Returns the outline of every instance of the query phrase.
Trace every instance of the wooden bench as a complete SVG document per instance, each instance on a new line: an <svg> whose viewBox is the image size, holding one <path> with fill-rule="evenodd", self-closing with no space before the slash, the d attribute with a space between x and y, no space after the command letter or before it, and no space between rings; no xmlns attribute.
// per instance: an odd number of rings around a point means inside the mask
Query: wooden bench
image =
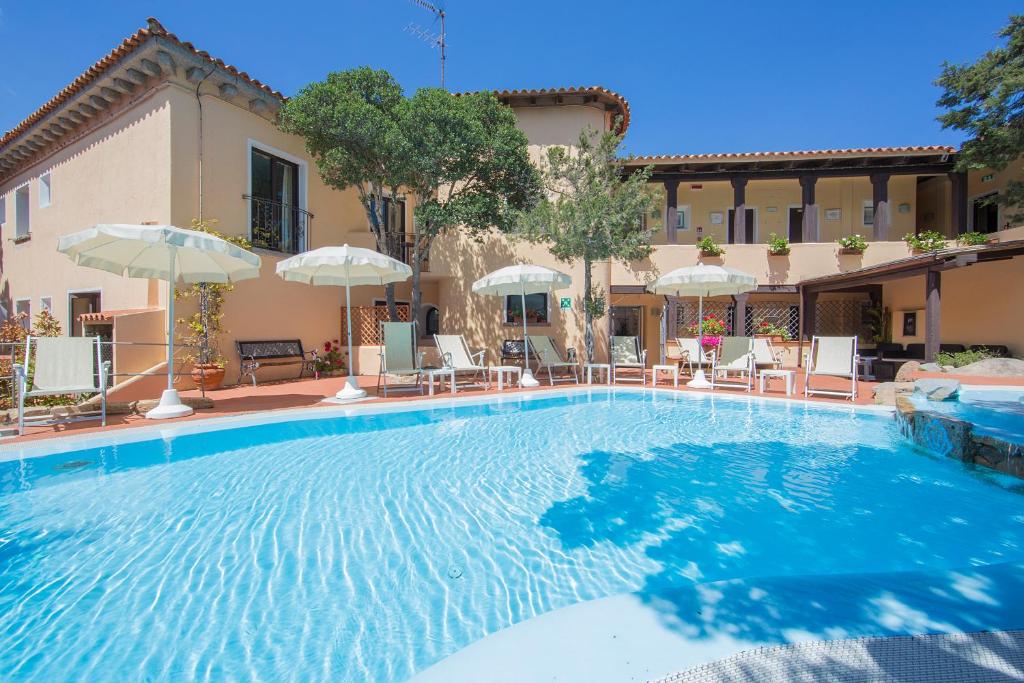
<svg viewBox="0 0 1024 683"><path fill-rule="evenodd" d="M256 371L262 367L300 365L299 378L302 378L307 368L313 373L316 359L316 351L305 352L300 339L293 340L276 340L236 341L236 347L240 360L240 372L238 381L239 385L246 375L251 376L253 385L256 386Z"/></svg>

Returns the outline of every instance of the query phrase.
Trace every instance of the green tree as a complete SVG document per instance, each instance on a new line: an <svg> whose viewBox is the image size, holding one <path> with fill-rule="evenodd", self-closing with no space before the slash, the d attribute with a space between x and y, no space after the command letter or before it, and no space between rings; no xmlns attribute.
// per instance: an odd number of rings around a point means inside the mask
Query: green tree
<svg viewBox="0 0 1024 683"><path fill-rule="evenodd" d="M469 234L478 236L492 229L508 232L515 228L519 214L534 207L540 198L540 179L536 168L529 160L527 137L517 128L515 113L489 93L457 96L439 88L422 88L401 109L400 127L407 150L403 186L417 199L412 234L412 316L417 321L421 302L420 283L421 269L437 236L455 230L466 230Z"/></svg>
<svg viewBox="0 0 1024 683"><path fill-rule="evenodd" d="M937 118L944 128L965 131L971 137L962 147L958 162L959 170L988 166L1000 171L1024 153L1024 15L1013 15L999 34L1007 43L988 52L972 65L944 64L942 73L936 84L945 90L937 104L948 111ZM1024 183L1019 179L1011 179L996 201L1007 206L1024 207ZM1011 217L1016 220L1024 218L1024 214L1018 213Z"/></svg>
<svg viewBox="0 0 1024 683"><path fill-rule="evenodd" d="M328 186L341 190L355 187L364 209L379 252L403 260L404 243L399 226L389 225L384 214L385 198L398 196L405 167L408 147L401 135L399 116L405 99L401 87L387 71L360 67L349 71L329 73L325 80L307 85L283 106L280 116L281 129L304 138L307 151L315 160L320 176ZM392 320L397 320L393 283L386 288L387 305Z"/></svg>
<svg viewBox="0 0 1024 683"><path fill-rule="evenodd" d="M659 210L659 195L648 185L653 168L647 167L631 173L625 171L618 150L622 137L612 132L599 133L589 128L581 132L575 149L558 146L549 148L541 170L546 197L531 211L522 216L517 233L530 241L548 243L551 254L569 265L582 260L584 275L585 344L587 361L593 362L594 345L593 320L604 315L604 293L595 291L592 278L592 267L595 262L610 260L629 262L650 256L652 231L646 227L646 216Z"/></svg>

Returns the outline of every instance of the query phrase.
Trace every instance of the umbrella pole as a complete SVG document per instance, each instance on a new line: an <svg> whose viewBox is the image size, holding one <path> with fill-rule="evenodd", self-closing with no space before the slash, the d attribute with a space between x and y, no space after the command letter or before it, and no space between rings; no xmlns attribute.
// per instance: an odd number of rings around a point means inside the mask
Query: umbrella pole
<svg viewBox="0 0 1024 683"><path fill-rule="evenodd" d="M350 278L349 267L346 265L346 284L345 286L347 346L348 350L348 374L344 386L335 394L335 398L341 400L354 400L366 397L366 391L359 388L353 374L353 357L351 311L350 290Z"/></svg>
<svg viewBox="0 0 1024 683"><path fill-rule="evenodd" d="M529 365L529 345L527 333L527 321L525 299L525 283L521 283L521 299L523 323L524 345L524 367L520 382L520 386L525 387L534 387L539 386L539 382L533 375L532 370Z"/></svg>
<svg viewBox="0 0 1024 683"><path fill-rule="evenodd" d="M699 295L698 326L698 344L700 356L698 360L698 369L691 380L686 385L692 388L708 388L713 385L706 378L703 368L703 305L703 295L702 291Z"/></svg>
<svg viewBox="0 0 1024 683"><path fill-rule="evenodd" d="M167 379L167 389L163 391L158 405L146 413L145 417L149 419L166 419L186 416L194 413L193 409L182 403L179 395L173 386L174 336L175 265L176 257L176 250L171 247L168 277L167 294L168 324Z"/></svg>

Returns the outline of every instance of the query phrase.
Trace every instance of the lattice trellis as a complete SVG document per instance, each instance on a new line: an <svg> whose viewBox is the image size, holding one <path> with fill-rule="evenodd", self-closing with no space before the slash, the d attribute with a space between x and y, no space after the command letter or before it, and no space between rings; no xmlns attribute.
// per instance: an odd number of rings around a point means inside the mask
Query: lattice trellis
<svg viewBox="0 0 1024 683"><path fill-rule="evenodd" d="M766 321L773 325L784 328L788 331L791 338L797 338L799 329L799 305L785 301L758 301L748 303L745 312L745 327L744 334L749 336L755 334L757 326L761 323Z"/></svg>
<svg viewBox="0 0 1024 683"><path fill-rule="evenodd" d="M871 306L871 301L863 299L835 299L816 302L815 313L815 334L825 336L851 336L855 335L868 339L872 333L869 320L866 312Z"/></svg>
<svg viewBox="0 0 1024 683"><path fill-rule="evenodd" d="M353 345L380 345L380 322L389 321L390 317L386 306L361 306L359 307L352 307ZM399 303L397 307L399 321L410 322L410 305ZM341 307L341 340L344 345L347 334L346 323L347 319L345 307Z"/></svg>
<svg viewBox="0 0 1024 683"><path fill-rule="evenodd" d="M690 336L687 328L692 325L696 325L698 321L699 310L698 301L681 301L677 304L676 313L676 330L674 334L669 330L670 336L679 337L685 337ZM712 314L720 319L724 319L731 330L734 325L735 308L733 304L717 301L705 301L703 309L705 316Z"/></svg>

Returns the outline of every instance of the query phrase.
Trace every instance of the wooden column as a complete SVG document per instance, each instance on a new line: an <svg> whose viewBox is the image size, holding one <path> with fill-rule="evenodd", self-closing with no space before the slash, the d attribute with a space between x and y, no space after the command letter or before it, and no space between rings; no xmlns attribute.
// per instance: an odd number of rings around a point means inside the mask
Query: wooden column
<svg viewBox="0 0 1024 683"><path fill-rule="evenodd" d="M874 240L879 241L887 241L891 238L889 233L891 225L888 191L889 174L875 174L870 177L873 188L874 226Z"/></svg>
<svg viewBox="0 0 1024 683"><path fill-rule="evenodd" d="M749 297L749 293L742 293L734 296L734 324L732 332L732 336L746 336L745 319L746 321L746 308Z"/></svg>
<svg viewBox="0 0 1024 683"><path fill-rule="evenodd" d="M664 183L666 198L666 203L665 224L667 241L670 245L678 243L677 231L678 197L678 181L665 181Z"/></svg>
<svg viewBox="0 0 1024 683"><path fill-rule="evenodd" d="M816 304L818 296L817 292L809 292L805 291L802 296L803 320L802 337L808 339L814 335L816 322Z"/></svg>
<svg viewBox="0 0 1024 683"><path fill-rule="evenodd" d="M748 180L741 178L732 178L731 182L734 192L734 210L733 233L731 242L741 244L746 242L746 221L745 190Z"/></svg>
<svg viewBox="0 0 1024 683"><path fill-rule="evenodd" d="M963 172L952 172L948 174L951 183L951 234L958 235L968 232L968 218L967 213L968 209L967 194L967 174Z"/></svg>
<svg viewBox="0 0 1024 683"><path fill-rule="evenodd" d="M925 360L932 363L940 349L941 311L940 301L941 273L935 270L929 270L926 275L925 310Z"/></svg>
<svg viewBox="0 0 1024 683"><path fill-rule="evenodd" d="M801 177L799 180L802 192L803 223L802 224L802 241L805 243L819 241L818 224L818 213L815 196L816 177Z"/></svg>

